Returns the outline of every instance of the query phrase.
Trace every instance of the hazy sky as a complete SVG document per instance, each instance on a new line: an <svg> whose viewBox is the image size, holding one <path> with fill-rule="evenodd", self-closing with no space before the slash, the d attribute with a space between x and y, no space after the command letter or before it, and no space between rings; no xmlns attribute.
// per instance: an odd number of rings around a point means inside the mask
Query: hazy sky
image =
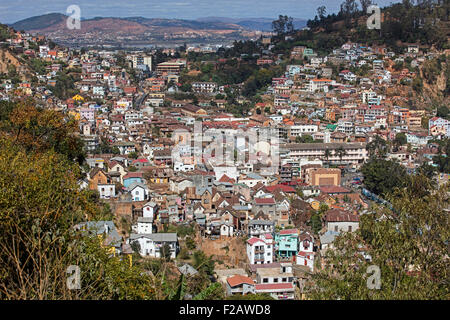
<svg viewBox="0 0 450 320"><path fill-rule="evenodd" d="M328 13L337 12L343 0L101 0L0 0L0 23L12 23L29 17L53 12L66 13L67 7L71 5L78 5L81 9L81 17L90 18L99 16L108 17L122 17L141 16L149 18L170 18L193 19L211 16L238 18L253 18L262 17L273 18L281 14L299 18L309 19L315 17L317 6L326 5ZM394 2L400 2L396 0L374 0L379 6L384 6Z"/></svg>

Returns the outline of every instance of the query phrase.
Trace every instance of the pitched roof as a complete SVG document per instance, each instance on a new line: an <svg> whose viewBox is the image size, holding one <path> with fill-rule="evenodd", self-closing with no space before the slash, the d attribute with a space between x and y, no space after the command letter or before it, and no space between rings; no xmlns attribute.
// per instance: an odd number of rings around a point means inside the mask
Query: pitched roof
<svg viewBox="0 0 450 320"><path fill-rule="evenodd" d="M281 235L292 234L298 234L298 230L296 229L283 229L285 230L280 230L279 234Z"/></svg>
<svg viewBox="0 0 450 320"><path fill-rule="evenodd" d="M255 204L275 204L275 199L273 198L255 198Z"/></svg>
<svg viewBox="0 0 450 320"><path fill-rule="evenodd" d="M255 289L256 291L261 290L288 290L286 289L294 290L294 287L292 283L288 282L289 283L280 283L262 284L257 284L255 285Z"/></svg>
<svg viewBox="0 0 450 320"><path fill-rule="evenodd" d="M328 222L359 222L359 216L355 214L338 209L332 209L327 212L325 219Z"/></svg>
<svg viewBox="0 0 450 320"><path fill-rule="evenodd" d="M319 190L323 193L331 194L338 193L351 193L351 190L348 189L340 186L324 186L319 188Z"/></svg>
<svg viewBox="0 0 450 320"><path fill-rule="evenodd" d="M244 284L254 285L254 282L250 277L241 275L234 275L234 276L227 278L227 283L232 287L234 287L246 283Z"/></svg>
<svg viewBox="0 0 450 320"><path fill-rule="evenodd" d="M235 180L229 177L225 174L218 180L218 182L222 182L235 183Z"/></svg>
<svg viewBox="0 0 450 320"><path fill-rule="evenodd" d="M264 244L264 241L262 239L254 237L253 237L248 240L247 241L248 244L252 245L259 242L263 242Z"/></svg>
<svg viewBox="0 0 450 320"><path fill-rule="evenodd" d="M270 193L276 190L280 190L287 193L295 193L295 189L289 186L285 185L277 184L278 185L268 186L264 188Z"/></svg>

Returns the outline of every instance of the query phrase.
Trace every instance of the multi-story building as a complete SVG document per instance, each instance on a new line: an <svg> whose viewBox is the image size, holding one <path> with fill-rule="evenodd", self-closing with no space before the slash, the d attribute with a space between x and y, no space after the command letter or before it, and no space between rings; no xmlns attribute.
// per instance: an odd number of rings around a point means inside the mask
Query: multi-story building
<svg viewBox="0 0 450 320"><path fill-rule="evenodd" d="M290 258L293 256L297 255L298 249L298 236L299 234L297 229L285 229L275 234L275 251L277 256L281 258Z"/></svg>
<svg viewBox="0 0 450 320"><path fill-rule="evenodd" d="M139 252L141 256L148 256L156 258L160 258L164 256L164 248L168 248L171 258L175 258L178 251L178 239L176 233L161 233L141 234L131 233L128 242L131 244L136 241L139 245Z"/></svg>
<svg viewBox="0 0 450 320"><path fill-rule="evenodd" d="M292 125L289 129L289 136L292 137L302 136L304 134L308 134L310 135L316 132L318 132L318 126L314 124L294 124L296 125Z"/></svg>
<svg viewBox="0 0 450 320"><path fill-rule="evenodd" d="M194 92L201 93L212 93L216 91L217 89L217 84L214 82L196 82L192 83L192 89Z"/></svg>
<svg viewBox="0 0 450 320"><path fill-rule="evenodd" d="M432 135L440 134L444 134L448 137L450 137L450 121L442 118L436 117L432 117L434 118L429 119L429 134Z"/></svg>
<svg viewBox="0 0 450 320"><path fill-rule="evenodd" d="M336 163L345 162L343 163L361 164L368 159L368 154L365 143L300 143L302 144L293 143L291 144L285 144L284 148L288 149L288 157L294 159L313 159L326 160L327 162Z"/></svg>
<svg viewBox="0 0 450 320"><path fill-rule="evenodd" d="M268 264L273 262L273 254L274 250L273 241L273 237L268 233L266 234L260 235L260 238L253 237L247 240L247 255L250 264Z"/></svg>
<svg viewBox="0 0 450 320"><path fill-rule="evenodd" d="M275 225L274 221L266 220L249 220L247 228L249 237L257 237L261 235L268 234L273 234Z"/></svg>

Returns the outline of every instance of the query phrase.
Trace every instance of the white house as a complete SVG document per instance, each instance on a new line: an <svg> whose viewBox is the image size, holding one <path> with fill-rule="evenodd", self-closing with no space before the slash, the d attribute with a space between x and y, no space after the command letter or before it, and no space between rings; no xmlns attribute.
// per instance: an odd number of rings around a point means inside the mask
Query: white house
<svg viewBox="0 0 450 320"><path fill-rule="evenodd" d="M226 291L228 296L230 296L234 294L240 294L244 295L249 293L254 295L255 291L255 286L254 282L250 277L241 275L235 275L228 278L227 277L226 284Z"/></svg>
<svg viewBox="0 0 450 320"><path fill-rule="evenodd" d="M98 184L97 187L101 199L109 199L115 196L115 184Z"/></svg>
<svg viewBox="0 0 450 320"><path fill-rule="evenodd" d="M260 235L260 238L253 237L247 240L247 255L250 264L268 264L273 262L273 249L274 247L273 242L273 238L270 234Z"/></svg>
<svg viewBox="0 0 450 320"><path fill-rule="evenodd" d="M170 249L170 257L175 259L178 249L178 238L176 233L160 233L142 234L130 233L129 243L131 244L135 242L139 243L139 252L141 256L148 256L156 258L162 257L161 250L166 243Z"/></svg>
<svg viewBox="0 0 450 320"><path fill-rule="evenodd" d="M152 228L153 224L153 218L139 217L137 220L136 226L135 224L133 227L133 231L134 231L138 234L152 234L153 232Z"/></svg>
<svg viewBox="0 0 450 320"><path fill-rule="evenodd" d="M359 215L350 213L337 209L332 209L328 211L328 212L325 218L327 229L328 231L345 232L351 232L356 231L359 227Z"/></svg>
<svg viewBox="0 0 450 320"><path fill-rule="evenodd" d="M297 265L307 266L312 272L314 269L314 259L315 253L313 252L309 252L299 251L297 255L296 260Z"/></svg>
<svg viewBox="0 0 450 320"><path fill-rule="evenodd" d="M146 201L144 200L148 199L148 189L144 184L135 182L130 185L128 189L131 194L132 198L132 201Z"/></svg>
<svg viewBox="0 0 450 320"><path fill-rule="evenodd" d="M155 215L158 207L156 203L152 201L150 201L144 205L142 209L143 211L143 218L151 218L153 222L153 220Z"/></svg>

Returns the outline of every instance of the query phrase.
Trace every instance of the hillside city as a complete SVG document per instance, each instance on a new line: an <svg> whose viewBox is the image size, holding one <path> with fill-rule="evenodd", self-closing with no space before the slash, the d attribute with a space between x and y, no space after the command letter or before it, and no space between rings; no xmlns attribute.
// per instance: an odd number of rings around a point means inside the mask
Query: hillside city
<svg viewBox="0 0 450 320"><path fill-rule="evenodd" d="M21 212L30 212L30 235L35 233L33 222L57 237L66 231L77 242L81 233L101 240L90 244L94 249L73 249L84 281L96 281L84 278L83 269L95 260L105 267L101 275L122 289L101 297L90 291L66 292L53 296L40 292L30 293L13 266L9 271L18 287L1 287L0 298L64 298L79 294L88 298L137 299L195 299L259 299L296 300L320 298L356 298L327 278L335 265L337 273L357 265L353 274L365 288L366 266L393 261L382 267L382 274L400 273L406 294L397 298L448 297L448 203L450 115L447 100L450 88L448 33L445 45L405 41L398 45L347 40L340 44L305 41L303 36L320 27L317 19L302 30L290 29L288 16L274 22L274 33L256 39L235 41L232 45L181 45L175 48L116 50L65 47L47 37L0 26L0 91L1 187L5 192L0 207L17 222L0 228L7 242L20 235ZM367 289L357 298L389 298L384 280L380 293ZM394 234L400 221L420 230L424 242L407 228L401 238ZM67 266L66 256L59 256L56 249L47 262ZM408 252L407 243L416 249L405 261L401 254ZM425 282L430 286L424 297L418 294ZM316 287L329 286L330 296ZM5 249L1 264L9 259ZM64 239L58 246L70 246ZM421 218L411 220L416 212Z"/></svg>

